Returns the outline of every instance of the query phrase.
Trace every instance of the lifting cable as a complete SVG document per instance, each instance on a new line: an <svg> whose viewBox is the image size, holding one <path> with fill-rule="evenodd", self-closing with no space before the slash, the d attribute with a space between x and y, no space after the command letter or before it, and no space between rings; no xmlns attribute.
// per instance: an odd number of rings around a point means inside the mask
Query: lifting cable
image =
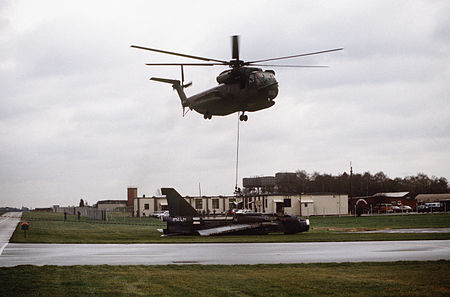
<svg viewBox="0 0 450 297"><path fill-rule="evenodd" d="M236 195L239 191L238 190L238 168L239 154L239 150L240 132L240 114L238 111L237 115L238 114L237 132L236 151L236 158L235 177L235 193Z"/></svg>

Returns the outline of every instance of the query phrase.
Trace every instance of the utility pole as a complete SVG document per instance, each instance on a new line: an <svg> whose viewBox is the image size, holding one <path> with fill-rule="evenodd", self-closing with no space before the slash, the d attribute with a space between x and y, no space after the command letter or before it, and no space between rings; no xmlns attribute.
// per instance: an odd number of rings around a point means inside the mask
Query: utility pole
<svg viewBox="0 0 450 297"><path fill-rule="evenodd" d="M350 160L350 172L349 187L349 197L351 200L352 196L352 163Z"/></svg>

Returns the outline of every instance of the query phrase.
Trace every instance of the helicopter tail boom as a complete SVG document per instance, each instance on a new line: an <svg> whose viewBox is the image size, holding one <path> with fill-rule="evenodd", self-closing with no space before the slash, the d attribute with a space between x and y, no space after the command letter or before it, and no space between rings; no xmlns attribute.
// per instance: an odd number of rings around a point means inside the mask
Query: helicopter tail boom
<svg viewBox="0 0 450 297"><path fill-rule="evenodd" d="M183 109L186 105L187 106L186 102L187 100L186 94L184 92L183 87L185 86L182 86L180 81L179 80L175 80L163 78L152 77L151 80L172 84L173 90L174 88L177 92L180 98Z"/></svg>

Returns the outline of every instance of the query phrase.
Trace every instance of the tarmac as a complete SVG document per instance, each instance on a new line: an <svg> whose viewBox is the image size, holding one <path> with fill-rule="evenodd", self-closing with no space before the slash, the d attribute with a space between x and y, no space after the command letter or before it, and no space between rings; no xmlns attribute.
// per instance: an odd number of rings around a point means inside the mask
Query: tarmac
<svg viewBox="0 0 450 297"><path fill-rule="evenodd" d="M412 228L410 229L390 229L374 230L358 232L356 233L450 233L450 228L418 228L416 229Z"/></svg>
<svg viewBox="0 0 450 297"><path fill-rule="evenodd" d="M348 262L422 261L435 260L450 260L450 240L388 241L342 242L276 243L242 243L198 244L26 244L8 243L9 238L20 220L21 213L9 213L8 217L0 216L0 266L7 267L19 265L103 265L156 265L179 264L222 264L226 265L243 264L313 263Z"/></svg>
<svg viewBox="0 0 450 297"><path fill-rule="evenodd" d="M3 251L8 244L11 237L17 225L20 221L22 214L22 212L8 212L0 217L0 255L1 255Z"/></svg>
<svg viewBox="0 0 450 297"><path fill-rule="evenodd" d="M231 243L217 244L9 244L4 250L0 258L0 266L33 265L99 265L103 264L114 265L156 265L179 264L220 264L224 265L241 264L313 263L348 262L422 261L435 260L450 260L450 240L428 240L426 241L387 241L353 242L290 243L243 243L235 244Z"/></svg>

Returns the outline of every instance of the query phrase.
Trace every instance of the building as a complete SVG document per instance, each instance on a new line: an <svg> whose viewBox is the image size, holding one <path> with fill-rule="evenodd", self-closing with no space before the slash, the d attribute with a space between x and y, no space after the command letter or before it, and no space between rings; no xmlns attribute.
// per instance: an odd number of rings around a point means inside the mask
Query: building
<svg viewBox="0 0 450 297"><path fill-rule="evenodd" d="M376 212L380 205L385 205L400 206L404 205L409 206L414 210L417 206L417 201L410 196L410 192L389 192L387 193L377 193L371 196L353 197L349 200L349 204L348 208L351 214L357 213L361 213Z"/></svg>
<svg viewBox="0 0 450 297"><path fill-rule="evenodd" d="M273 176L264 176L260 177L255 177L243 178L243 185L244 189L247 189L247 191L254 191L258 193L271 193L275 191L276 181L275 177Z"/></svg>
<svg viewBox="0 0 450 297"><path fill-rule="evenodd" d="M51 207L47 207L49 208L34 208L33 211L36 212L54 212L54 209Z"/></svg>
<svg viewBox="0 0 450 297"><path fill-rule="evenodd" d="M270 214L275 213L282 215L284 214L298 216L327 215L344 215L348 214L348 196L335 194L304 194L302 195L261 194L249 196L196 196L192 197L188 196L184 197L189 204L201 214L207 215L224 213L231 209L249 209L257 212ZM144 196L134 198L133 216L149 216L154 212L168 210L167 199L163 196L158 196L148 197Z"/></svg>
<svg viewBox="0 0 450 297"><path fill-rule="evenodd" d="M250 208L256 211L264 213L270 213L287 214L297 216L326 215L344 215L348 214L348 194L324 193L298 194L299 180L296 173L288 172L280 172L272 176L251 177L243 178L244 195L243 202L243 208Z"/></svg>
<svg viewBox="0 0 450 297"><path fill-rule="evenodd" d="M147 197L144 195L142 197L138 197L134 198L133 203L133 216L139 217L142 216L149 216L154 212L159 211L163 211L168 209L168 206L166 198L164 197L159 196Z"/></svg>
<svg viewBox="0 0 450 297"><path fill-rule="evenodd" d="M122 209L127 207L127 200L101 200L96 203L96 208L103 210L113 211L115 210Z"/></svg>
<svg viewBox="0 0 450 297"><path fill-rule="evenodd" d="M280 172L275 174L275 176L267 176L253 177L243 178L243 182L244 192L270 193L296 193L298 184L297 174L289 172Z"/></svg>
<svg viewBox="0 0 450 297"><path fill-rule="evenodd" d="M448 200L450 200L450 193L445 193L443 194L418 194L416 197L416 201L420 204L426 203L429 202L438 202Z"/></svg>
<svg viewBox="0 0 450 297"><path fill-rule="evenodd" d="M440 203L440 207L442 211L446 212L450 210L450 193L445 193L441 194L420 194L416 196L417 203L420 204L430 203L434 202L438 202Z"/></svg>
<svg viewBox="0 0 450 297"><path fill-rule="evenodd" d="M137 198L137 188L128 188L127 191L127 200L101 200L94 204L94 207L100 210L113 211L122 210L120 211L124 210L127 212L132 212L134 207L134 199Z"/></svg>
<svg viewBox="0 0 450 297"><path fill-rule="evenodd" d="M301 197L300 202L301 209L300 210L300 216L323 215L348 215L348 194L304 194L299 196Z"/></svg>
<svg viewBox="0 0 450 297"><path fill-rule="evenodd" d="M186 196L185 199L192 207L202 214L217 214L226 212L229 209L237 208L236 204L233 204L236 200L234 196L229 197L221 196L212 196L192 197ZM133 214L136 216L148 216L155 212L168 210L168 204L165 196L159 196L147 197L144 195L141 197L135 197L134 202Z"/></svg>
<svg viewBox="0 0 450 297"><path fill-rule="evenodd" d="M258 212L283 214L298 216L329 215L346 215L348 212L348 195L330 194L296 194L292 195L284 194L268 194L245 198L244 199L244 206L248 203L250 209L252 209Z"/></svg>
<svg viewBox="0 0 450 297"><path fill-rule="evenodd" d="M137 198L137 188L133 188L128 188L127 191L127 207L133 207L134 203L134 199Z"/></svg>

